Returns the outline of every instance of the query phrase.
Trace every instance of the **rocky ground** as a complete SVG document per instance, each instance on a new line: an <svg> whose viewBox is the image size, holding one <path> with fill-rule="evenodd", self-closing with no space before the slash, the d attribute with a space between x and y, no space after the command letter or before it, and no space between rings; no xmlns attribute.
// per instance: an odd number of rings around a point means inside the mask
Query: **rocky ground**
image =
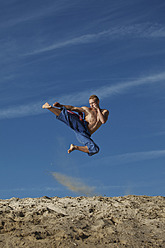
<svg viewBox="0 0 165 248"><path fill-rule="evenodd" d="M0 248L13 248L17 247L38 248L51 248L62 247L71 248L78 247L83 248L87 247L91 248L100 247L100 248L113 247L119 248L124 247L140 248L145 247L165 247L165 197L157 196L158 197L140 196L126 196L124 197L79 197L73 198L69 197L61 198L55 197L51 198L47 197L37 198L26 198L24 199L12 198L8 200L0 200Z"/></svg>

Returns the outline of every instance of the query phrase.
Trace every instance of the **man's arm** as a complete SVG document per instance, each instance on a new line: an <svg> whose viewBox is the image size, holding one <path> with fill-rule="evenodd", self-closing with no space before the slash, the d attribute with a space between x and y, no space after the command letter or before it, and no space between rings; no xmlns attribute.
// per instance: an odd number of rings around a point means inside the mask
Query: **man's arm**
<svg viewBox="0 0 165 248"><path fill-rule="evenodd" d="M57 102L52 105L55 107L63 107L63 106L67 109L71 111L74 111L79 113L84 112L85 112L84 108L82 107L76 107L69 105L63 105Z"/></svg>
<svg viewBox="0 0 165 248"><path fill-rule="evenodd" d="M95 109L96 109L100 120L102 124L105 124L108 118L109 112L109 111L105 109L106 110L101 111L99 104L100 103L95 103Z"/></svg>
<svg viewBox="0 0 165 248"><path fill-rule="evenodd" d="M69 105L63 105L66 109L80 113L84 112L84 109L81 107L77 107Z"/></svg>
<svg viewBox="0 0 165 248"><path fill-rule="evenodd" d="M100 107L97 111L101 122L103 124L105 124L108 118L109 112L108 110L103 110L103 112L101 112Z"/></svg>

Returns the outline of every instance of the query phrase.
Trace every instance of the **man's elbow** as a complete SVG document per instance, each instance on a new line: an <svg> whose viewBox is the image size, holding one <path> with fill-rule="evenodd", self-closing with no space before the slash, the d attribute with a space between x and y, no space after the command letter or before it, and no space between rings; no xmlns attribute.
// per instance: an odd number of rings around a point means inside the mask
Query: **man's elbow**
<svg viewBox="0 0 165 248"><path fill-rule="evenodd" d="M103 120L101 121L103 125L104 124L106 123L106 120Z"/></svg>
<svg viewBox="0 0 165 248"><path fill-rule="evenodd" d="M108 119L109 111L107 111L107 113L101 121L103 125L104 124L106 123Z"/></svg>
<svg viewBox="0 0 165 248"><path fill-rule="evenodd" d="M101 120L102 124L105 124L107 122L108 118L109 117L106 117Z"/></svg>

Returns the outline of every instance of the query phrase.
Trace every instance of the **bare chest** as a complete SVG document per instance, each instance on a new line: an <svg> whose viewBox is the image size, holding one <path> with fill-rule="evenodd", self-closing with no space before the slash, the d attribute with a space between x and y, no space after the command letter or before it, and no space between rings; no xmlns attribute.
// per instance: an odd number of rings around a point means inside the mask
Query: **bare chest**
<svg viewBox="0 0 165 248"><path fill-rule="evenodd" d="M86 119L87 120L89 124L93 124L98 122L99 120L99 116L98 116L96 111L90 111L87 116Z"/></svg>

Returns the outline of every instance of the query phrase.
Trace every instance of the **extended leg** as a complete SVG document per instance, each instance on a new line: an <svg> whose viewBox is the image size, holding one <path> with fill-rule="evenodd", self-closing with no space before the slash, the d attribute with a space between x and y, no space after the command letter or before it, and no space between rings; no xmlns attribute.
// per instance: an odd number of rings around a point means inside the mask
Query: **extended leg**
<svg viewBox="0 0 165 248"><path fill-rule="evenodd" d="M61 110L53 107L48 103L47 102L41 107L44 109L48 109L49 110L57 116L59 116L61 112Z"/></svg>
<svg viewBox="0 0 165 248"><path fill-rule="evenodd" d="M70 153L75 150L77 150L87 153L89 153L88 147L86 146L78 146L71 144L70 146L70 150L69 148L68 153Z"/></svg>

